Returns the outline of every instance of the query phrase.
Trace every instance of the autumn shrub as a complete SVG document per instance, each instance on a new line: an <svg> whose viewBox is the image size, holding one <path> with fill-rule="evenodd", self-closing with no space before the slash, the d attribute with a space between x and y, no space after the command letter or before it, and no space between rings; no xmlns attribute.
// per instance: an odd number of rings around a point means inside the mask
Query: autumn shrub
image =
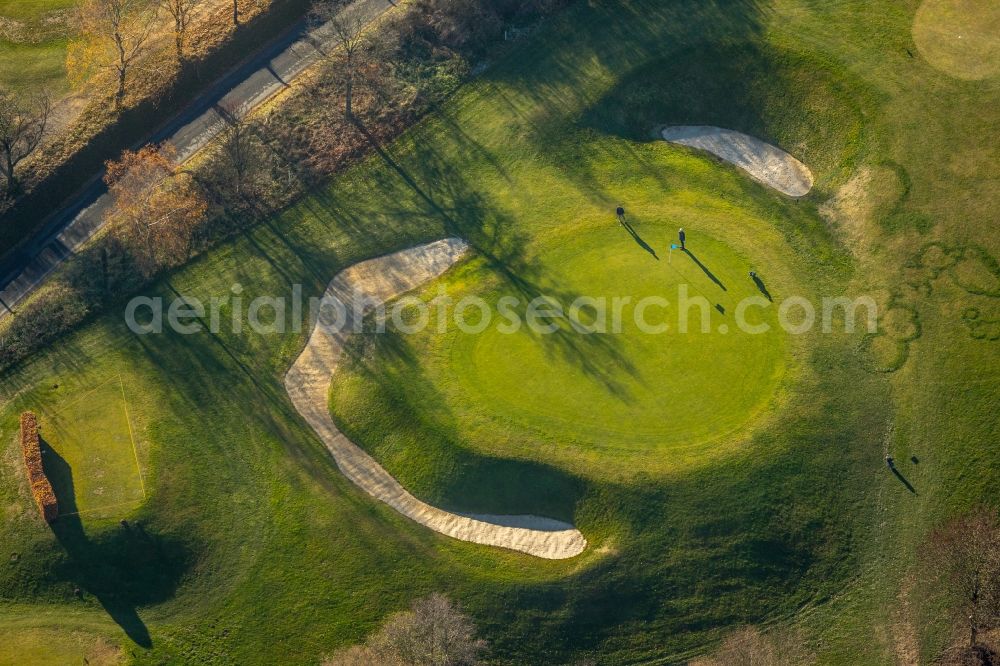
<svg viewBox="0 0 1000 666"><path fill-rule="evenodd" d="M45 474L42 461L37 421L35 414L29 410L21 414L20 421L20 435L22 452L33 497L43 518L50 523L56 520L58 516L58 504L52 487Z"/></svg>

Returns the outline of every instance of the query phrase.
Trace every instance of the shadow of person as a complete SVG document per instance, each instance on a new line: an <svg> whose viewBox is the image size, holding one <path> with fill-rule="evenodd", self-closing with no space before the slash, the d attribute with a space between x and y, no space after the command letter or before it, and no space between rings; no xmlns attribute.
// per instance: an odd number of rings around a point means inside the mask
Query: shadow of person
<svg viewBox="0 0 1000 666"><path fill-rule="evenodd" d="M890 469L900 482L902 482L909 491L914 494L917 494L917 492L910 482L901 474L894 464Z"/></svg>
<svg viewBox="0 0 1000 666"><path fill-rule="evenodd" d="M703 264L689 248L686 247L681 250L693 260L698 267L704 272L706 276L724 291L728 291L726 287L718 277L714 275L708 267Z"/></svg>
<svg viewBox="0 0 1000 666"><path fill-rule="evenodd" d="M769 301L773 301L772 297L765 285L762 279L755 272L751 277L758 289Z"/></svg>
<svg viewBox="0 0 1000 666"><path fill-rule="evenodd" d="M178 542L152 536L143 530L115 526L101 531L93 538L86 533L78 509L71 465L47 442L40 438L44 470L52 485L59 505L60 516L51 526L52 532L67 554L67 559L55 567L53 573L56 578L72 582L79 590L78 594L91 594L133 642L144 648L152 647L152 639L146 626L138 614L137 607L162 601L172 596L189 560L186 550Z"/></svg>
<svg viewBox="0 0 1000 666"><path fill-rule="evenodd" d="M618 219L621 224L639 246L652 255L655 259L660 260L653 248L647 243L641 237L631 224L626 221L624 215L620 215Z"/></svg>

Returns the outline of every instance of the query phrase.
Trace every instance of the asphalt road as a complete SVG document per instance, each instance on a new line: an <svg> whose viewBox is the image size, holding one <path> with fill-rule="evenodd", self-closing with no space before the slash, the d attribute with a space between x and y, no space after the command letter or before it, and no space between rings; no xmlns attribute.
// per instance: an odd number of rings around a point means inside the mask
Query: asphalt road
<svg viewBox="0 0 1000 666"><path fill-rule="evenodd" d="M303 20L240 66L199 94L185 110L157 131L153 132L141 145L169 141L176 149L179 163L186 161L220 132L225 122L218 109L236 109L245 113L259 106L288 85L321 56L317 46L325 50L334 47L328 26L313 29ZM98 173L71 203L51 215L35 238L0 265L0 319L17 310L16 305L36 289L57 266L76 251L101 228L105 210L113 203L103 180L103 173ZM394 0L357 0L343 9L342 16L360 17L366 25L396 5Z"/></svg>

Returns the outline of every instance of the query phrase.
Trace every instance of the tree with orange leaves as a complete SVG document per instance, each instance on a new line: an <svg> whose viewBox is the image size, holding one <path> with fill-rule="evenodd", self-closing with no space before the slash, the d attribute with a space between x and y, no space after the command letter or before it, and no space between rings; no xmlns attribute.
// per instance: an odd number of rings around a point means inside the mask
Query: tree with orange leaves
<svg viewBox="0 0 1000 666"><path fill-rule="evenodd" d="M110 227L132 254L141 273L148 278L162 268L181 263L189 257L194 229L204 219L208 206L205 196L189 174L177 171L172 161L172 150L167 146L147 146L136 152L125 151L119 160L107 162L105 180L114 199L114 204L106 214Z"/></svg>

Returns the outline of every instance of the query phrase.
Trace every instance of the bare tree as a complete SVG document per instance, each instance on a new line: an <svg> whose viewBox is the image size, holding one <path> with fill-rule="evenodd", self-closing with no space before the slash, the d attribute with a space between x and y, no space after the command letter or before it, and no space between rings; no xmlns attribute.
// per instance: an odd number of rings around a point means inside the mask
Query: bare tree
<svg viewBox="0 0 1000 666"><path fill-rule="evenodd" d="M324 666L356 666L372 664L387 666L471 666L478 663L478 656L486 647L485 641L475 638L475 626L444 594L436 593L413 602L411 609L391 616L380 631L371 637L364 646L354 646L341 651L323 661Z"/></svg>
<svg viewBox="0 0 1000 666"><path fill-rule="evenodd" d="M192 17L193 11L202 0L159 0L159 6L166 10L174 22L174 32L176 53L178 62L183 62L184 58L184 53L186 33Z"/></svg>
<svg viewBox="0 0 1000 666"><path fill-rule="evenodd" d="M115 108L120 110L124 103L131 75L146 51L155 20L155 12L149 11L146 0L84 0L77 9L78 28L82 38L72 43L67 56L67 66L73 78L82 80L95 70L107 70L111 72L116 83Z"/></svg>
<svg viewBox="0 0 1000 666"><path fill-rule="evenodd" d="M18 99L6 90L0 89L0 171L5 181L5 193L9 196L15 194L19 187L15 170L18 164L34 152L38 147L44 135L51 111L50 99L47 94L42 93L27 101Z"/></svg>
<svg viewBox="0 0 1000 666"><path fill-rule="evenodd" d="M224 104L220 105L219 111L226 123L220 135L220 153L223 160L223 168L227 175L228 187L236 200L244 200L254 195L254 173L259 163L260 144L248 115L249 109L247 105Z"/></svg>
<svg viewBox="0 0 1000 666"><path fill-rule="evenodd" d="M343 2L336 0L316 0L311 11L312 21L321 26L318 35L321 40L330 42L318 45L319 51L326 57L341 66L342 83L344 91L345 115L348 119L353 119L353 104L354 88L359 67L362 63L367 43L367 37L364 30L366 23L364 16L350 8L344 9Z"/></svg>
<svg viewBox="0 0 1000 666"><path fill-rule="evenodd" d="M475 637L475 628L470 619L465 615L443 594L436 593L424 598L416 600L409 610L391 616L382 629L370 642L377 651L398 657L402 662L416 666L461 666L478 663L478 654L485 648L485 642Z"/></svg>
<svg viewBox="0 0 1000 666"><path fill-rule="evenodd" d="M114 199L114 204L106 214L111 227L134 257L141 273L148 278L163 267L178 264L189 256L194 228L204 217L208 207L205 198L188 174L177 173L172 162L171 151L165 147L147 146L136 152L125 151L118 162L108 162L105 180Z"/></svg>
<svg viewBox="0 0 1000 666"><path fill-rule="evenodd" d="M949 585L960 601L955 610L958 621L969 626L969 648L977 648L980 644L980 631L1000 627L1000 521L996 511L981 507L951 519L929 535L924 553L931 570Z"/></svg>

